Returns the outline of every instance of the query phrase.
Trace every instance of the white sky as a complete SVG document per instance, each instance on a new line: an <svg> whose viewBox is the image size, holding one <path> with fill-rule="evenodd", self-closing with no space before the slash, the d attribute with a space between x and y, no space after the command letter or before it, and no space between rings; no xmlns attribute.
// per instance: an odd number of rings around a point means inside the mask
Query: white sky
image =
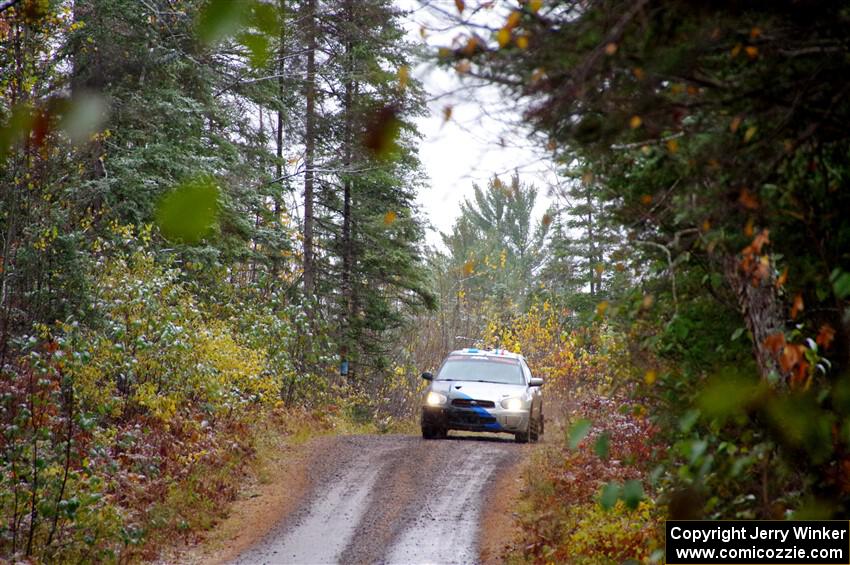
<svg viewBox="0 0 850 565"><path fill-rule="evenodd" d="M416 120L422 137L419 153L430 187L422 189L417 200L427 221L436 229L428 231L427 242L432 245L443 246L438 231L449 232L458 216L460 203L466 198L471 198L473 184L484 186L493 175L498 174L505 180L516 171L522 182L538 186L538 200L534 215L540 218L552 199L547 194L548 187L558 182L554 166L543 148L529 140L521 125L521 116L510 97L502 95L496 87L477 85L467 77L462 77L454 71L438 68L432 63L423 63L413 69L412 76L423 83L428 96L429 115ZM404 22L411 42L435 47L448 45L461 30L433 31L445 25L431 6L435 5L447 11L455 9L453 0L432 0L425 7L422 0L395 0L400 7L411 12ZM444 121L444 110L448 105L452 108L451 120ZM423 40L419 32L424 26L428 36ZM491 13L488 18L500 17Z"/></svg>

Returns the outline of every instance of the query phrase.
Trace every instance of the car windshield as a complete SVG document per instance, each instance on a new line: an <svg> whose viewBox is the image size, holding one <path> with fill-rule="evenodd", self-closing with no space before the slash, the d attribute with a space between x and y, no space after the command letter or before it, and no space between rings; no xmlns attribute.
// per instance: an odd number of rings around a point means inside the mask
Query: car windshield
<svg viewBox="0 0 850 565"><path fill-rule="evenodd" d="M520 363L515 359L503 357L475 356L453 356L448 358L439 371L436 380L466 381L478 381L508 384L524 384Z"/></svg>

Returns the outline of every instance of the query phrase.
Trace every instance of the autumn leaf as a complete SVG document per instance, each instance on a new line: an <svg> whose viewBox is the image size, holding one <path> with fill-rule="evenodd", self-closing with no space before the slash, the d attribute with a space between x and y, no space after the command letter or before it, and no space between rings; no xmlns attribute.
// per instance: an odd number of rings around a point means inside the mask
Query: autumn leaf
<svg viewBox="0 0 850 565"><path fill-rule="evenodd" d="M788 277L788 268L786 267L781 274L777 279L775 285L777 289L781 288L786 284Z"/></svg>
<svg viewBox="0 0 850 565"><path fill-rule="evenodd" d="M640 200L641 204L648 206L648 205L652 204L653 200L653 199L652 195L648 194L643 194L645 195L641 195Z"/></svg>
<svg viewBox="0 0 850 565"><path fill-rule="evenodd" d="M642 124L642 120L640 116L636 115L632 116L629 122L630 128L635 129L639 128Z"/></svg>
<svg viewBox="0 0 850 565"><path fill-rule="evenodd" d="M802 294L798 292L795 296L793 300L792 307L790 311L790 316L792 320L796 320L799 313L804 310L804 304Z"/></svg>
<svg viewBox="0 0 850 565"><path fill-rule="evenodd" d="M769 351L776 353L784 347L786 343L786 339L784 333L780 332L776 332L768 336L763 340L762 345Z"/></svg>
<svg viewBox="0 0 850 565"><path fill-rule="evenodd" d="M596 309L596 314L599 318L600 317L604 316L609 306L609 305L608 301L603 301L599 303L598 302Z"/></svg>
<svg viewBox="0 0 850 565"><path fill-rule="evenodd" d="M652 294L648 294L643 296L643 298L641 302L641 308L643 309L647 309L651 308L654 303L655 300L653 295Z"/></svg>
<svg viewBox="0 0 850 565"><path fill-rule="evenodd" d="M541 221L544 226L548 226L552 223L553 219L551 214L547 213L545 214L544 214Z"/></svg>
<svg viewBox="0 0 850 565"><path fill-rule="evenodd" d="M644 381L647 385L651 385L655 383L656 382L657 376L656 371L652 370L648 370L645 374L644 377Z"/></svg>
<svg viewBox="0 0 850 565"><path fill-rule="evenodd" d="M465 4L464 0L455 0L455 5L458 12L458 13L462 14L465 8Z"/></svg>
<svg viewBox="0 0 850 565"><path fill-rule="evenodd" d="M604 49L606 55L611 56L612 56L617 53L618 48L617 44L613 42L608 42L610 43L607 43Z"/></svg>
<svg viewBox="0 0 850 565"><path fill-rule="evenodd" d="M667 149L671 154L675 154L677 153L679 148L679 144L677 139L670 139L666 141L666 145Z"/></svg>
<svg viewBox="0 0 850 565"><path fill-rule="evenodd" d="M497 33L496 38L499 45L502 48L506 47L510 43L511 39L511 31L506 27L502 27Z"/></svg>
<svg viewBox="0 0 850 565"><path fill-rule="evenodd" d="M758 52L759 54L758 48L755 46L748 46L744 49L747 55L750 59L756 59L758 56Z"/></svg>
<svg viewBox="0 0 850 565"><path fill-rule="evenodd" d="M469 276L474 273L474 262L473 260L469 260L464 263L463 268L463 272L465 276Z"/></svg>
<svg viewBox="0 0 850 565"><path fill-rule="evenodd" d="M803 358L804 346L797 344L785 344L782 349L782 352L780 356L780 366L784 372L790 372L797 364L801 362Z"/></svg>
<svg viewBox="0 0 850 565"><path fill-rule="evenodd" d="M406 64L399 67L397 75L398 75L398 81L399 87L402 91L406 88L409 81L409 68Z"/></svg>
<svg viewBox="0 0 850 565"><path fill-rule="evenodd" d="M730 123L730 124L729 128L732 133L735 133L739 128L743 119L739 116L735 116Z"/></svg>
<svg viewBox="0 0 850 565"><path fill-rule="evenodd" d="M819 332L816 338L816 343L825 349L829 348L834 339L835 334L835 330L832 326L828 324L823 324L820 328Z"/></svg>
<svg viewBox="0 0 850 565"><path fill-rule="evenodd" d="M755 126L750 126L746 131L744 137L744 143L748 142L753 138L757 131L757 127Z"/></svg>
<svg viewBox="0 0 850 565"><path fill-rule="evenodd" d="M753 218L749 218L746 225L745 224L744 233L746 237L753 237L754 233L754 222Z"/></svg>
<svg viewBox="0 0 850 565"><path fill-rule="evenodd" d="M632 69L632 73L634 77L638 80L643 80L645 76L645 74L644 70L640 67L636 67Z"/></svg>
<svg viewBox="0 0 850 565"><path fill-rule="evenodd" d="M535 84L544 78L546 73L544 68L539 67L534 69L532 73L530 78L530 82L532 85Z"/></svg>
<svg viewBox="0 0 850 565"><path fill-rule="evenodd" d="M744 207L748 209L755 210L759 208L759 201L756 195L746 188L742 188L739 197L738 202Z"/></svg>
<svg viewBox="0 0 850 565"><path fill-rule="evenodd" d="M524 35L521 35L516 38L516 44L518 48L523 49L527 49L529 42L528 36Z"/></svg>
<svg viewBox="0 0 850 565"><path fill-rule="evenodd" d="M455 66L455 70L460 74L464 74L468 73L471 69L471 64L468 60L464 59L464 60L458 62Z"/></svg>
<svg viewBox="0 0 850 565"><path fill-rule="evenodd" d="M396 212L392 211L388 211L384 216L383 221L386 226L390 226L391 225L396 221L397 217L397 216Z"/></svg>
<svg viewBox="0 0 850 565"><path fill-rule="evenodd" d="M451 105L448 105L443 108L443 121L444 123L449 121L450 120L452 116L453 108Z"/></svg>
<svg viewBox="0 0 850 565"><path fill-rule="evenodd" d="M530 0L528 4L528 9L533 13L534 13L538 12L542 5L542 0Z"/></svg>
<svg viewBox="0 0 850 565"><path fill-rule="evenodd" d="M515 10L509 15L505 25L505 29L506 28L510 30L516 27L520 23L521 17L521 13Z"/></svg>

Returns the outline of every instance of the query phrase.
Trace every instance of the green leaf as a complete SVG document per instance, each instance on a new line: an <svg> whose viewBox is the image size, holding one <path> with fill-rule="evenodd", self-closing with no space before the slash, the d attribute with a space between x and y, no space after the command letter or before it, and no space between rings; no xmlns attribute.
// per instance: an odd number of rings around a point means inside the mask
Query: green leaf
<svg viewBox="0 0 850 565"><path fill-rule="evenodd" d="M739 374L733 369L729 369L709 379L697 398L697 404L708 418L717 418L722 419L745 412L750 407L758 402L763 392L763 384L748 374L744 373Z"/></svg>
<svg viewBox="0 0 850 565"><path fill-rule="evenodd" d="M690 444L689 462L693 464L704 454L708 446L707 441L703 440L692 440Z"/></svg>
<svg viewBox="0 0 850 565"><path fill-rule="evenodd" d="M218 206L219 188L213 179L209 177L200 177L182 184L162 198L157 209L156 216L157 223L166 238L173 241L193 244L198 242L210 233L216 222L218 214Z"/></svg>
<svg viewBox="0 0 850 565"><path fill-rule="evenodd" d="M265 67L268 61L270 53L270 44L268 36L262 34L252 33L246 33L239 36L239 42L247 48L250 52L249 59L250 64L255 68L261 68Z"/></svg>
<svg viewBox="0 0 850 565"><path fill-rule="evenodd" d="M839 269L835 269L831 274L830 278L833 284L833 288L836 296L840 299L843 299L850 295L850 274Z"/></svg>
<svg viewBox="0 0 850 565"><path fill-rule="evenodd" d="M34 115L32 109L29 105L18 105L13 110L8 122L0 128L0 158L4 157L13 144L26 136L31 128L34 120Z"/></svg>
<svg viewBox="0 0 850 565"><path fill-rule="evenodd" d="M691 409L686 412L679 420L679 428L682 432L686 433L691 430L698 420L700 415L700 411L696 409Z"/></svg>
<svg viewBox="0 0 850 565"><path fill-rule="evenodd" d="M581 419L571 425L567 433L568 446L572 449L575 449L578 445L588 434L591 428L591 422L586 419Z"/></svg>
<svg viewBox="0 0 850 565"><path fill-rule="evenodd" d="M208 44L214 43L232 34L240 28L248 3L242 0L210 0L201 10L198 20L198 36L201 41Z"/></svg>
<svg viewBox="0 0 850 565"><path fill-rule="evenodd" d="M622 491L622 498L624 502L629 509L635 509L644 497L644 494L641 482L637 480L629 480L624 485Z"/></svg>
<svg viewBox="0 0 850 565"><path fill-rule="evenodd" d="M612 509L620 497L622 489L620 484L616 482L609 482L603 486L599 498L599 502L602 507L607 510Z"/></svg>
<svg viewBox="0 0 850 565"><path fill-rule="evenodd" d="M602 459L607 459L609 454L610 446L610 434L607 432L603 432L605 433L600 434L596 440L594 448L596 455Z"/></svg>
<svg viewBox="0 0 850 565"><path fill-rule="evenodd" d="M744 327L739 327L733 332L731 336L730 341L735 341L742 335L744 331Z"/></svg>
<svg viewBox="0 0 850 565"><path fill-rule="evenodd" d="M273 4L262 2L255 2L251 14L250 21L251 25L267 35L274 35L280 33L280 25L278 15L277 7Z"/></svg>

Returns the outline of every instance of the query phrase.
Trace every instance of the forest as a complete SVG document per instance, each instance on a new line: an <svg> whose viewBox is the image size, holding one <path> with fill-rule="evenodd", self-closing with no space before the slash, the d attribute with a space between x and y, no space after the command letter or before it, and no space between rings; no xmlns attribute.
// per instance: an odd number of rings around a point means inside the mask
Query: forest
<svg viewBox="0 0 850 565"><path fill-rule="evenodd" d="M552 426L531 455L516 525L524 540L505 549L505 563L662 562L665 519L847 519L850 506L850 3L844 1L470 0L5 0L0 3L0 560L32 562L135 562L156 560L165 548L201 535L225 515L244 477L271 447L268 438L350 433L416 433L424 371L436 368L447 352L472 345L516 350L543 376ZM416 71L424 66L450 74L458 84L489 88L511 103L526 124L520 135L545 152L560 181L548 187L518 171L469 185L451 228L427 244L432 222L416 199L433 188L418 151L423 137L417 127L433 95ZM409 33L410 11L428 11L442 28ZM429 34L449 31L448 42L428 41Z"/></svg>

